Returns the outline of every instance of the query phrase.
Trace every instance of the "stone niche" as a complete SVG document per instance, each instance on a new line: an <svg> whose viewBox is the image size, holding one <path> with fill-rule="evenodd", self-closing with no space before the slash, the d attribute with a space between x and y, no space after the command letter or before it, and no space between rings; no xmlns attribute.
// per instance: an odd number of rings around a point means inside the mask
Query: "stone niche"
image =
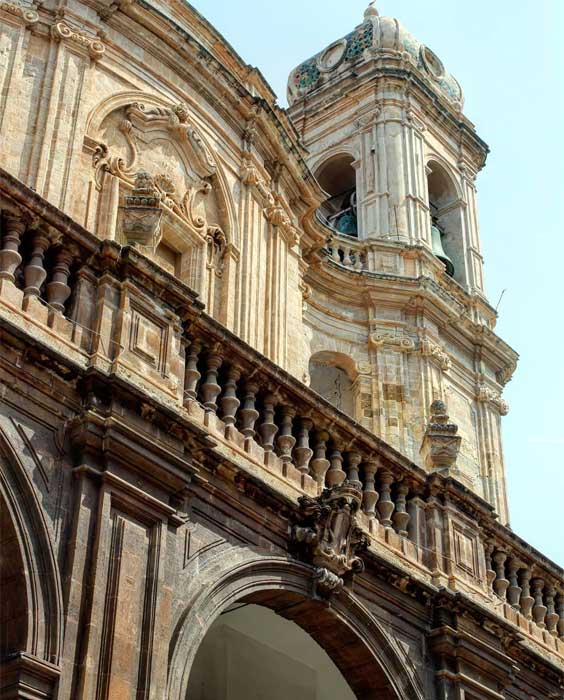
<svg viewBox="0 0 564 700"><path fill-rule="evenodd" d="M85 138L85 150L91 154L96 202L90 204L96 214L93 227L100 237L117 239L120 243L134 245L201 294L212 312L218 284L221 277L230 235L229 199L215 158L195 124L185 103L167 106L136 102L128 102L108 111L91 134Z"/></svg>

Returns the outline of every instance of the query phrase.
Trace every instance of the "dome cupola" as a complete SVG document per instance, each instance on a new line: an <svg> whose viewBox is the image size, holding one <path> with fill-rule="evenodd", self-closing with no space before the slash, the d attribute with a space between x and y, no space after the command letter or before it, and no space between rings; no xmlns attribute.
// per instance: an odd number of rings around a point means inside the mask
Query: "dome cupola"
<svg viewBox="0 0 564 700"><path fill-rule="evenodd" d="M363 22L343 38L333 42L324 49L295 68L289 76L287 94L290 105L316 91L325 85L353 75L361 77L360 67L377 61L383 67L399 67L410 68L453 106L458 110L462 109L464 100L462 90L457 80L447 72L441 60L430 48L421 43L395 18L380 16L373 0L365 11Z"/></svg>

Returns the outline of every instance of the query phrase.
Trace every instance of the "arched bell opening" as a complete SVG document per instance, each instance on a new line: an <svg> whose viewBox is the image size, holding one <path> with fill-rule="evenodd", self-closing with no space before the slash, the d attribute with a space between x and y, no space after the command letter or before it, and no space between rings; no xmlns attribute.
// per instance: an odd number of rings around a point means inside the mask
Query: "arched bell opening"
<svg viewBox="0 0 564 700"><path fill-rule="evenodd" d="M357 374L354 361L348 356L342 353L322 351L311 356L309 364L310 387L337 408L351 417L356 418L357 388L355 381Z"/></svg>
<svg viewBox="0 0 564 700"><path fill-rule="evenodd" d="M339 154L325 161L316 171L316 177L323 190L328 194L328 198L319 209L319 215L323 222L338 233L355 237L359 237L359 231L357 215L357 194L356 171L353 166L354 158L348 154Z"/></svg>
<svg viewBox="0 0 564 700"><path fill-rule="evenodd" d="M222 612L209 629L197 652L190 675L188 697L192 700L246 700L250 698L267 698L271 700L315 700L320 697L329 700L354 700L355 696L342 674L324 649L296 623L267 607L250 602L237 602Z"/></svg>
<svg viewBox="0 0 564 700"><path fill-rule="evenodd" d="M462 284L466 284L466 273L463 216L463 205L454 182L443 166L433 161L428 164L428 187L432 250L434 254L445 266L446 272L457 281Z"/></svg>

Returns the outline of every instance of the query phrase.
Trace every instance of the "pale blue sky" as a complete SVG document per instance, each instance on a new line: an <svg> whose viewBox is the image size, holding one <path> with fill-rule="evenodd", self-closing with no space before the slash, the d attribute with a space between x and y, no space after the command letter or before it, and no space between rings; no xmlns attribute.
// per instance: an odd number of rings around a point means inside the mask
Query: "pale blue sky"
<svg viewBox="0 0 564 700"><path fill-rule="evenodd" d="M490 145L492 151L478 181L478 200L488 296L494 307L504 289L497 332L521 354L520 364L504 395L512 409L503 424L512 527L517 533L559 564L564 565L564 374L563 362L564 202L564 1L558 0L378 0L380 14L396 16L412 34L431 48L460 82L466 97L465 114L474 122L481 137ZM270 3L260 0L193 0L193 4L227 39L247 63L258 66L285 106L286 77L294 66L353 29L361 20L368 0L286 0Z"/></svg>

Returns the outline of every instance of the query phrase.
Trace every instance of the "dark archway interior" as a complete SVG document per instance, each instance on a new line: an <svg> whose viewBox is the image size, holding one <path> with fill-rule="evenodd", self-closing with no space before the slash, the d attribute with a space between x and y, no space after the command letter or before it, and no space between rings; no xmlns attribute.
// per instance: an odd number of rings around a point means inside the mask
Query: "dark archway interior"
<svg viewBox="0 0 564 700"><path fill-rule="evenodd" d="M28 621L25 571L18 538L5 500L0 493L0 661L18 652L26 650L27 629Z"/></svg>
<svg viewBox="0 0 564 700"><path fill-rule="evenodd" d="M433 242L433 253L446 264L448 273L463 285L465 281L464 274L464 249L461 218L462 214L458 195L454 184L447 172L438 163L429 163L431 171L428 177L428 187L431 222L435 229L435 236ZM441 235L436 235L437 228Z"/></svg>
<svg viewBox="0 0 564 700"><path fill-rule="evenodd" d="M338 154L325 162L316 170L316 177L323 190L328 194L328 198L321 208L320 213L325 222L339 232L347 235L358 236L356 201L356 171L352 165L354 158L347 154Z"/></svg>
<svg viewBox="0 0 564 700"><path fill-rule="evenodd" d="M264 606L269 608L286 619L294 622L312 637L328 655L338 668L357 698L364 700L398 700L384 672L377 664L371 652L355 631L339 618L335 612L325 603L302 595L284 590L259 592L242 599L242 601Z"/></svg>

